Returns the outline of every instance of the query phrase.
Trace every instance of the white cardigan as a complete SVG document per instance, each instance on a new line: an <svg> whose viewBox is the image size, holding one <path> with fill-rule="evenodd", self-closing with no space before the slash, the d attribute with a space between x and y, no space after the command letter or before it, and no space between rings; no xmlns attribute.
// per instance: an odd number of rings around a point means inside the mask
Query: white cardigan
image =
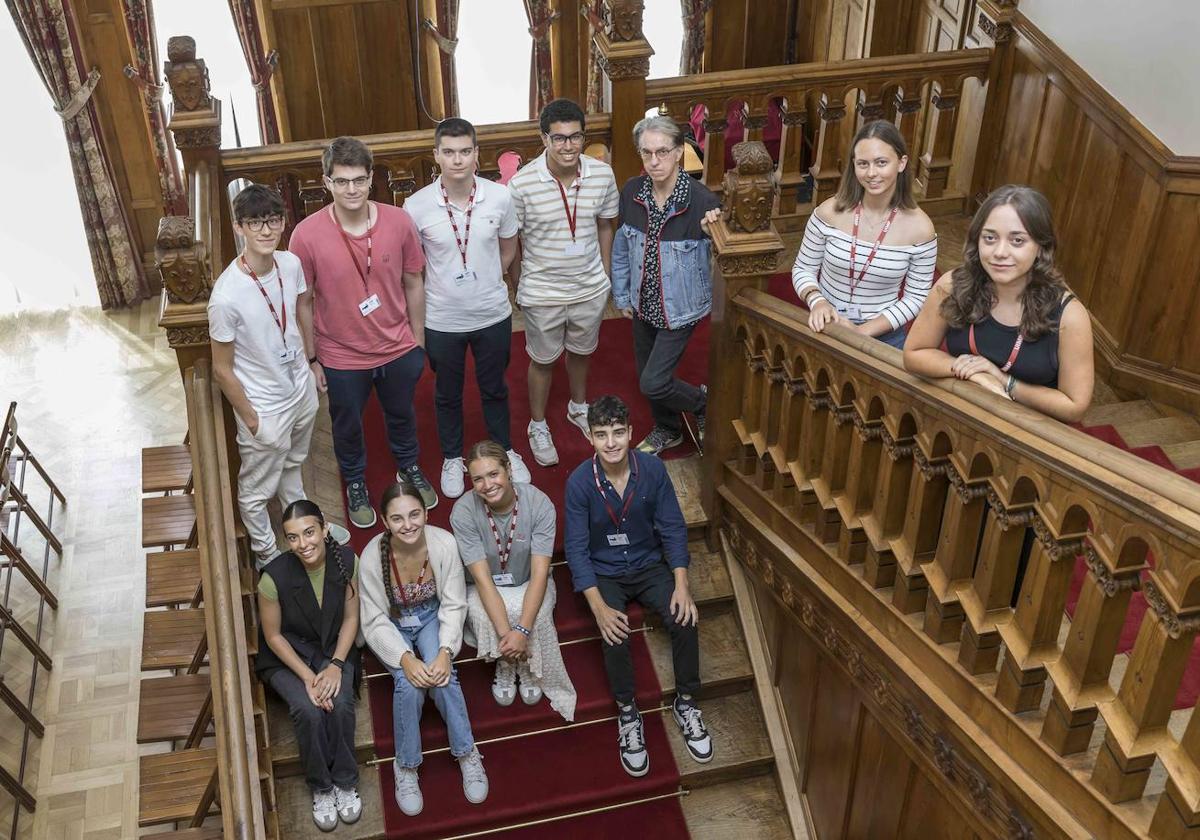
<svg viewBox="0 0 1200 840"><path fill-rule="evenodd" d="M411 647L390 618L390 602L384 588L380 555L380 540L386 538L386 530L372 539L363 550L359 566L361 627L367 643L381 663L393 670L400 668L400 661L404 653L412 651ZM433 572L440 604L438 613L439 631L439 647L449 647L452 659L461 649L467 607L464 571L455 539L449 531L428 524L424 529L430 565Z"/></svg>

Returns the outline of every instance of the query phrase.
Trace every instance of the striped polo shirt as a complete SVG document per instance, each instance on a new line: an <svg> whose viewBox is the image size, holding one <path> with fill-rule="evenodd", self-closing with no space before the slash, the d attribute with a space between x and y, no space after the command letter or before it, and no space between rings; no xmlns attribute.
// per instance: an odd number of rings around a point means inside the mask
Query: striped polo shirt
<svg viewBox="0 0 1200 840"><path fill-rule="evenodd" d="M572 237L560 187L549 171L544 153L516 173L509 186L522 238L522 265L517 297L518 305L562 305L591 300L610 291L610 280L603 267L597 235L597 220L617 218L619 211L619 196L612 168L608 164L585 155L580 156L580 176L566 191L567 203L576 214L575 242L580 253L569 253ZM579 187L576 199L575 182Z"/></svg>

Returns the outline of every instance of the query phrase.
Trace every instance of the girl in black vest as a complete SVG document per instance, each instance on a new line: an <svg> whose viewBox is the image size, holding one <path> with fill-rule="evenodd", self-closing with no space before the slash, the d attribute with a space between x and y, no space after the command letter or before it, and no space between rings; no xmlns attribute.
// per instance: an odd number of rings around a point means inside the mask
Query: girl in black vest
<svg viewBox="0 0 1200 840"><path fill-rule="evenodd" d="M354 750L356 676L359 669L359 655L354 643L360 625L356 556L333 540L318 505L302 499L289 505L283 513L283 527L290 550L278 556L263 569L259 583L260 639L256 667L259 677L287 702L297 739L301 763L313 796L313 819L322 831L332 831L340 821L353 824L361 815L362 805L357 789L358 768Z"/></svg>

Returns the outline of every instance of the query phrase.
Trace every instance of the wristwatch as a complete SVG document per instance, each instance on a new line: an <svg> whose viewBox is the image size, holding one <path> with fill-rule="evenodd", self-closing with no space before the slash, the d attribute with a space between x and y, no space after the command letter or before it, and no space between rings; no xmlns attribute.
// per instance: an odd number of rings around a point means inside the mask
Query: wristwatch
<svg viewBox="0 0 1200 840"><path fill-rule="evenodd" d="M338 658L331 658L329 663L339 668L339 670L344 671L345 667L345 662Z"/></svg>
<svg viewBox="0 0 1200 840"><path fill-rule="evenodd" d="M512 624L512 629L516 630L521 633L526 637L530 637L531 633L529 629L518 623L513 625Z"/></svg>
<svg viewBox="0 0 1200 840"><path fill-rule="evenodd" d="M314 355L314 356L308 358L308 363L310 366L315 363L318 362L318 356Z"/></svg>
<svg viewBox="0 0 1200 840"><path fill-rule="evenodd" d="M446 646L442 646L438 649L441 651L445 651L450 658L453 659L453 652L450 647Z"/></svg>

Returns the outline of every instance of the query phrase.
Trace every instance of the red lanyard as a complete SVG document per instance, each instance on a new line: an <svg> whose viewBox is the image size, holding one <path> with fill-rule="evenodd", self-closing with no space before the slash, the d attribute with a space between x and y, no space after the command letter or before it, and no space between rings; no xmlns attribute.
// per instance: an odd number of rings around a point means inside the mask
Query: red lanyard
<svg viewBox="0 0 1200 840"><path fill-rule="evenodd" d="M855 290L864 277L867 270L874 258L898 212L898 207L893 207L882 227L872 249L867 257L862 269L859 273L857 279L854 276L857 251L858 236L862 212L862 204L858 203L854 210L852 234L852 240L850 248L850 268L849 272L850 288L850 298L852 302Z"/></svg>
<svg viewBox="0 0 1200 840"><path fill-rule="evenodd" d="M497 548L502 573L506 571L517 526L517 518L519 510L519 500L514 491L514 502L506 545L502 545L501 538L490 508L485 503L485 511Z"/></svg>
<svg viewBox="0 0 1200 840"><path fill-rule="evenodd" d="M367 293L369 294L368 281L372 265L372 252L373 248L370 221L370 211L368 206L368 228L366 236L367 249L365 274L359 263L353 249L348 235L337 218L336 213L331 206L330 211L341 235L343 242Z"/></svg>
<svg viewBox="0 0 1200 840"><path fill-rule="evenodd" d="M474 182L469 196L465 213L465 228L463 237L460 239L458 227L452 210L449 197L443 183L439 180L439 184L459 252L461 256L464 271L467 267L467 252L469 240L471 217L473 210L476 191L476 186Z"/></svg>
<svg viewBox="0 0 1200 840"><path fill-rule="evenodd" d="M593 473L596 488L604 504L606 512L616 528L620 531L636 493L630 492L623 505L619 518L609 503L608 497L601 485L597 463L599 456L593 456ZM630 456L631 479L636 481L636 474L635 461Z"/></svg>
<svg viewBox="0 0 1200 840"><path fill-rule="evenodd" d="M1012 367L1017 359L1023 344L1023 335L1019 331L1008 359L1004 365L999 369L1006 374ZM971 324L968 331L968 335L969 347L973 355L980 355L976 345L975 339L974 324Z"/></svg>
<svg viewBox="0 0 1200 840"><path fill-rule="evenodd" d="M240 258L243 270L252 278L265 301L272 317L280 331L286 349L287 346L286 332L287 320L286 304L284 298L282 279L277 264L272 257L273 269L276 273L280 291L282 318L278 315L275 308L259 278L242 254Z"/></svg>
<svg viewBox="0 0 1200 840"><path fill-rule="evenodd" d="M581 186L582 168L580 164L577 170L577 174L576 179L573 185L574 195L574 207L569 207L567 199L566 190L557 177L553 178L560 191L566 217L573 242L575 241L577 216L578 212L578 199Z"/></svg>
<svg viewBox="0 0 1200 840"><path fill-rule="evenodd" d="M381 549L386 553L387 559L391 566L395 583L395 588L405 608L409 607L408 599L405 593L405 585L401 579L399 570L391 551L389 536L385 533L381 538ZM424 575L428 568L428 552L426 556L414 585L419 589L423 582Z"/></svg>

